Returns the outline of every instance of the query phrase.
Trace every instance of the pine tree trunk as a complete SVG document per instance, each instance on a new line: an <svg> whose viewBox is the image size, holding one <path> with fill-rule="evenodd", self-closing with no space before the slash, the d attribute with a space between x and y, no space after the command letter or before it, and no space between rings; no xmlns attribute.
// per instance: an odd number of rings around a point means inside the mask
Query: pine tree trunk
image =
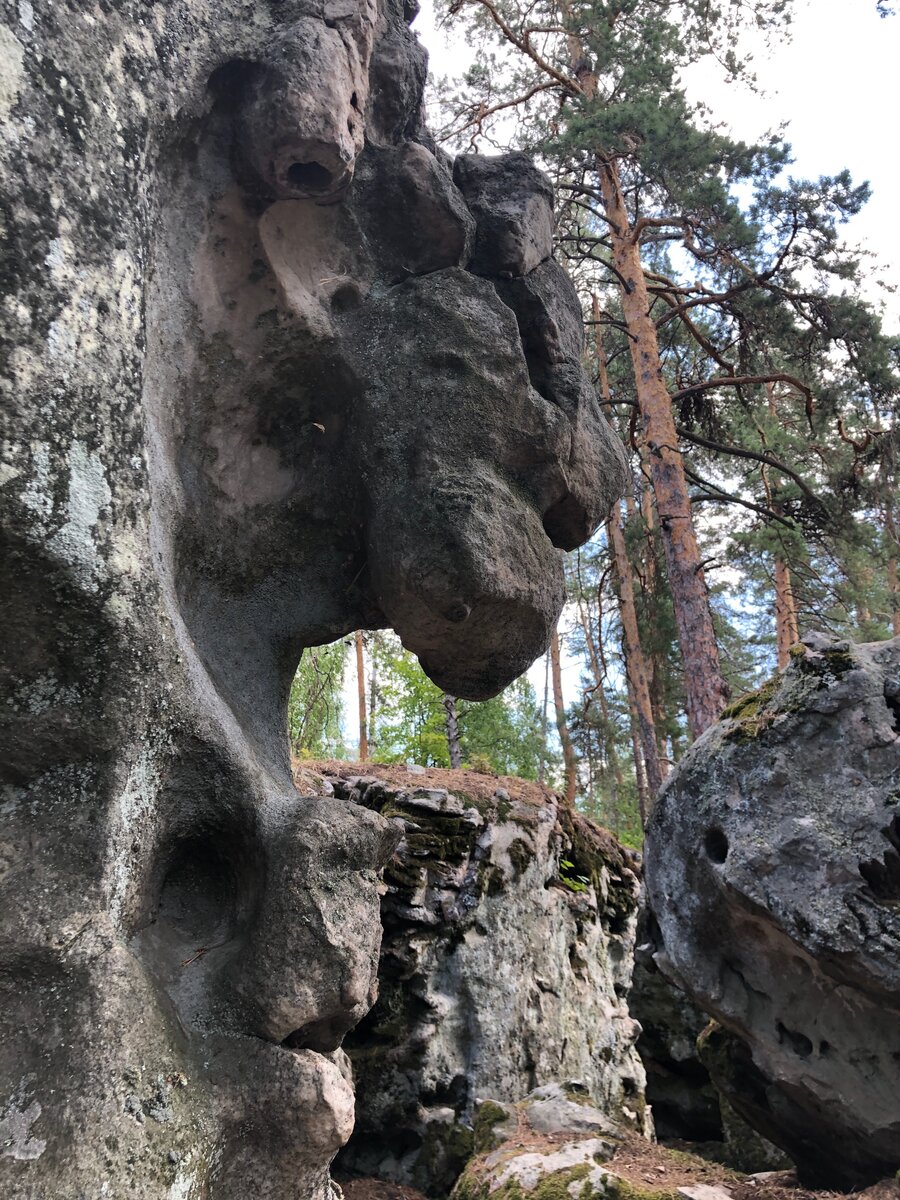
<svg viewBox="0 0 900 1200"><path fill-rule="evenodd" d="M799 632L795 599L793 592L790 570L785 560L776 554L774 567L776 630L778 665L779 670L785 670L790 661L790 648L799 641Z"/></svg>
<svg viewBox="0 0 900 1200"><path fill-rule="evenodd" d="M650 809L650 795L648 786L640 733L640 723L634 693L634 689L630 680L626 677L630 719L630 728L639 812L642 828L646 826Z"/></svg>
<svg viewBox="0 0 900 1200"><path fill-rule="evenodd" d="M376 631L371 634L369 685L368 708L368 723L367 730L369 746L369 753L377 757L378 751L377 743L376 718L379 702L379 686L377 668L377 657L376 650L379 644L379 633Z"/></svg>
<svg viewBox="0 0 900 1200"><path fill-rule="evenodd" d="M621 522L621 513L617 506L607 524L609 543L612 549L618 585L620 616L623 632L623 647L627 677L632 690L650 798L654 798L663 780L657 745L646 660L641 646L634 594L633 580Z"/></svg>
<svg viewBox="0 0 900 1200"><path fill-rule="evenodd" d="M898 587L898 558L897 554L898 538L893 512L888 506L885 513L885 528L888 544L887 583L891 604L891 621L893 636L900 636L900 587Z"/></svg>
<svg viewBox="0 0 900 1200"><path fill-rule="evenodd" d="M459 734L458 717L456 702L456 698L444 692L442 701L445 712L445 724L449 755L451 769L459 769L462 764L462 757Z"/></svg>
<svg viewBox="0 0 900 1200"><path fill-rule="evenodd" d="M556 716L556 721L563 752L565 785L565 796L568 803L574 805L577 789L577 768L575 755L566 720L562 688L560 656L560 646L558 633L554 631L550 645L550 654L553 694Z"/></svg>
<svg viewBox="0 0 900 1200"><path fill-rule="evenodd" d="M671 401L664 382L656 328L651 316L649 299L637 241L631 230L615 160L599 158L597 164L606 215L611 224L610 235L614 264L621 282L621 300L634 370L637 400L642 419L644 437L649 453L651 474L684 665L687 716L690 730L695 738L718 718L728 699L728 689L722 674L701 558L693 523L689 493L678 443Z"/></svg>
<svg viewBox="0 0 900 1200"><path fill-rule="evenodd" d="M589 614L579 598L578 607L580 619L585 637L591 671L594 681L593 693L599 704L605 732L604 741L606 760L613 778L614 799L617 805L624 781L621 767L613 736L610 718L609 708L604 689L605 671L601 669L600 659L591 628Z"/></svg>
<svg viewBox="0 0 900 1200"><path fill-rule="evenodd" d="M363 646L363 634L358 630L355 634L356 664L357 668L358 698L359 730L358 760L362 762L367 761L369 756L369 751L367 731L367 714L366 695L365 672Z"/></svg>

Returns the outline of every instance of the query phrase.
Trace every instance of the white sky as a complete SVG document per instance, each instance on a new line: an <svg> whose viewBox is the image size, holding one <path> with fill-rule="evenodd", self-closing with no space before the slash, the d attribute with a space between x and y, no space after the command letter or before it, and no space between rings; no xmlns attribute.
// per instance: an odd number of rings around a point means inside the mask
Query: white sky
<svg viewBox="0 0 900 1200"><path fill-rule="evenodd" d="M804 177L828 176L848 167L855 182L869 181L873 198L847 227L847 241L864 245L877 254L870 273L869 299L877 303L886 300L889 328L900 329L900 92L900 16L879 19L874 0L802 0L797 4L792 37L755 65L762 96L723 81L713 70L697 67L687 79L689 92L709 104L716 118L728 123L736 137L751 140L787 121L786 136L796 156L790 173ZM463 41L435 27L433 0L422 0L422 10L413 27L431 54L430 69L435 76L458 75L469 61ZM355 696L355 663L350 655L345 683L345 726L349 750L359 736ZM563 688L568 703L578 695L580 663L568 658L563 664ZM543 659L528 674L541 700L544 680ZM875 285L877 276L899 291L891 298Z"/></svg>

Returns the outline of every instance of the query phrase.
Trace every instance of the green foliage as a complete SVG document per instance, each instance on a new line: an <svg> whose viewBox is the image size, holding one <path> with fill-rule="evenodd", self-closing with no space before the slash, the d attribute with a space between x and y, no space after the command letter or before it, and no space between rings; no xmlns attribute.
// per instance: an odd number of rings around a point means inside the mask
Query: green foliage
<svg viewBox="0 0 900 1200"><path fill-rule="evenodd" d="M443 692L426 677L414 656L405 651L393 634L382 635L374 651L380 692L373 733L381 762L415 762L426 766L449 767L449 760ZM532 687L524 677L491 700L481 702L457 701L459 733L464 766L533 779L537 778L542 742L540 715Z"/></svg>
<svg viewBox="0 0 900 1200"><path fill-rule="evenodd" d="M288 735L292 754L300 758L342 758L346 756L341 727L343 707L341 693L347 650L346 642L339 641L332 644L308 649L304 653L291 686L288 704Z"/></svg>
<svg viewBox="0 0 900 1200"><path fill-rule="evenodd" d="M567 859L560 859L558 877L560 881L566 888L574 893L584 892L589 888L591 880L587 877L576 873L577 869L574 863Z"/></svg>

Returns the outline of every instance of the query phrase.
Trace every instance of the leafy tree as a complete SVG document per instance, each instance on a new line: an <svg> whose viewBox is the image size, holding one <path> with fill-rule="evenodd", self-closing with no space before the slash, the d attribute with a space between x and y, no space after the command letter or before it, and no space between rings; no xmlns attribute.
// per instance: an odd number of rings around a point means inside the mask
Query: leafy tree
<svg viewBox="0 0 900 1200"><path fill-rule="evenodd" d="M331 644L305 650L290 689L288 708L288 735L292 753L299 758L346 758L341 724L343 712L342 687L347 651L347 643L339 641Z"/></svg>

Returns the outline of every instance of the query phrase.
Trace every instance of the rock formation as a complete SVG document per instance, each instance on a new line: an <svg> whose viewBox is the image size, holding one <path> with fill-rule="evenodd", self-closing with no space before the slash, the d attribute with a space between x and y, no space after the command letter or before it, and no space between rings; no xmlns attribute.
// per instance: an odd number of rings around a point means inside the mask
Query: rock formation
<svg viewBox="0 0 900 1200"><path fill-rule="evenodd" d="M705 1144L704 1153L713 1155L731 1168L751 1173L792 1168L789 1158L742 1119L718 1089L705 1060L715 1040L710 1037L710 1018L660 971L653 959L655 925L644 906L639 917L632 986L629 996L629 1010L642 1027L637 1047L647 1075L646 1098L652 1109L654 1129L660 1141L675 1139Z"/></svg>
<svg viewBox="0 0 900 1200"><path fill-rule="evenodd" d="M398 837L384 817L348 800L295 793L283 733L286 689L303 648L359 628L393 625L439 684L472 698L493 693L541 653L563 597L559 550L587 536L623 484L623 463L578 366L579 316L571 287L550 258L547 184L533 171L504 199L515 174L501 161L459 167L479 198L472 208L420 122L425 59L398 0L282 0L278 3L0 2L0 170L2 174L2 461L4 630L2 895L0 901L0 1192L11 1200L312 1198L329 1195L328 1164L353 1127L353 1097L341 1039L373 1002L379 939L377 872ZM471 256L506 221L503 262Z"/></svg>
<svg viewBox="0 0 900 1200"><path fill-rule="evenodd" d="M662 791L648 831L646 866L649 899L660 928L655 961L721 1025L710 1030L702 1056L717 1085L743 1117L791 1155L806 1182L851 1188L893 1173L900 1167L900 735L900 640L856 647L812 634L797 651L789 668L758 692L739 701L696 743Z"/></svg>
<svg viewBox="0 0 900 1200"><path fill-rule="evenodd" d="M605 1114L605 1128L648 1129L643 1096L643 1071L633 1045L639 1029L627 1010L639 885L632 856L605 831L559 805L558 797L537 785L461 772L434 771L403 781L404 768L373 768L374 774L356 778L353 765L331 764L327 777L337 795L386 816L403 836L384 873L383 929L378 1002L345 1042L357 1088L357 1130L339 1160L340 1169L414 1185L432 1195L446 1196L472 1150L476 1102L517 1102L537 1088L567 1082Z"/></svg>

